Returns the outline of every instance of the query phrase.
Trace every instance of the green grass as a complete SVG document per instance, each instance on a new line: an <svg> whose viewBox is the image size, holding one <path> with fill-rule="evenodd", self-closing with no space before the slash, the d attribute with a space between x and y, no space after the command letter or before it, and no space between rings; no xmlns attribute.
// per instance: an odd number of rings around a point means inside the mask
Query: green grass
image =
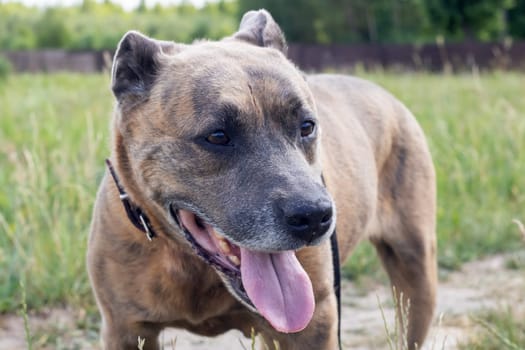
<svg viewBox="0 0 525 350"><path fill-rule="evenodd" d="M112 105L108 78L104 76L61 75L13 75L0 89L0 272L0 312L13 310L18 307L20 289L19 280L25 281L28 307L37 308L45 304L92 302L85 267L85 252L87 235L95 192L103 171L103 160L108 152L108 132L109 118Z"/></svg>
<svg viewBox="0 0 525 350"><path fill-rule="evenodd" d="M525 322L522 314L521 316L514 314L510 308L505 309L507 310L488 311L481 315L473 317L473 320L479 327L478 331L471 335L468 340L458 345L460 350L521 350L525 344Z"/></svg>
<svg viewBox="0 0 525 350"><path fill-rule="evenodd" d="M109 153L109 122L113 104L107 75L91 75L60 74L56 75L11 75L9 79L0 83L0 272L0 312L18 310L21 293L19 279L24 281L29 309L55 304L93 305L85 267L85 251L92 206L98 183L104 170L104 159ZM438 217L439 259L441 266L454 267L463 262L486 254L514 249L521 242L512 218L525 219L525 100L523 96L524 74L500 73L481 75L441 76L425 74L396 74L379 72L360 75L379 83L394 93L414 112L427 134L437 170L439 199ZM377 259L371 247L366 245L359 248L345 269L345 274L355 277L378 269Z"/></svg>

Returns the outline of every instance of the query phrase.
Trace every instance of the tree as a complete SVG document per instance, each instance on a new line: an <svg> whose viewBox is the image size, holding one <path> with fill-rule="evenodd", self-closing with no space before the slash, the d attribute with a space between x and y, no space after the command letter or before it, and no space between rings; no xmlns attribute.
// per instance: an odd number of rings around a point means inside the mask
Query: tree
<svg viewBox="0 0 525 350"><path fill-rule="evenodd" d="M323 1L311 0L282 1L278 0L239 0L239 9L241 14L250 9L257 9L263 7L270 11L285 33L288 40L294 42L338 43L361 42L410 42L424 37L428 22L424 0L327 0Z"/></svg>
<svg viewBox="0 0 525 350"><path fill-rule="evenodd" d="M72 35L70 30L66 25L64 19L64 14L62 10L58 8L48 8L40 19L35 25L36 33L37 46L41 48L62 48L68 46Z"/></svg>
<svg viewBox="0 0 525 350"><path fill-rule="evenodd" d="M136 10L138 13L142 13L147 12L147 10L146 1L144 0L140 0L140 2Z"/></svg>
<svg viewBox="0 0 525 350"><path fill-rule="evenodd" d="M326 9L330 7L330 1L306 0L287 1L275 0L239 0L239 14L241 15L250 10L264 8L269 11L285 33L288 40L292 42L318 42L318 34L321 33L326 22Z"/></svg>
<svg viewBox="0 0 525 350"><path fill-rule="evenodd" d="M427 8L430 20L432 24L436 29L437 33L454 39L479 40L491 40L501 38L505 33L505 26L504 15L506 10L512 7L514 1L510 0L479 0L475 1L465 0L426 0Z"/></svg>
<svg viewBox="0 0 525 350"><path fill-rule="evenodd" d="M518 38L525 38L525 0L515 0L515 6L509 10L507 14L508 34L513 37Z"/></svg>
<svg viewBox="0 0 525 350"><path fill-rule="evenodd" d="M80 8L81 12L91 12L96 6L97 5L95 1L93 0L83 0Z"/></svg>

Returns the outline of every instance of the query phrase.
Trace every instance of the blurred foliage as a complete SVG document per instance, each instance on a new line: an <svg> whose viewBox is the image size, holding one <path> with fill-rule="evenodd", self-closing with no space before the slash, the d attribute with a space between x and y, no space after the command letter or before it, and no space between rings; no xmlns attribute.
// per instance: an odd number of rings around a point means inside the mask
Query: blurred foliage
<svg viewBox="0 0 525 350"><path fill-rule="evenodd" d="M0 50L20 50L40 48L61 48L77 50L90 49L114 49L126 30L135 29L160 39L188 42L200 38L218 39L234 32L243 13L249 10L264 8L269 10L283 29L289 42L316 43L326 44L337 43L418 43L433 42L438 38L450 41L472 40L491 41L509 37L517 39L525 37L525 0L481 0L477 1L459 0L296 0L292 1L272 0L223 0L206 3L203 7L197 8L188 0L184 0L176 5L147 7L143 0L134 11L126 11L119 5L107 0L100 2L93 0L84 0L77 6L54 6L46 8L29 7L18 3L0 3Z"/></svg>
<svg viewBox="0 0 525 350"><path fill-rule="evenodd" d="M326 0L322 2L317 0L299 0L285 2L280 0L238 0L239 16L249 9L267 8L281 26L290 42L329 43L365 43L369 42L386 43L413 43L432 42L441 37L448 41L471 40L490 41L509 36L516 38L525 38L525 0L481 0L475 1L461 0Z"/></svg>
<svg viewBox="0 0 525 350"><path fill-rule="evenodd" d="M516 3L512 0L483 0L479 1L457 0L427 0L428 11L431 22L440 31L442 35L455 39L470 40L490 40L499 39L506 34L506 11L515 7Z"/></svg>
<svg viewBox="0 0 525 350"><path fill-rule="evenodd" d="M280 25L291 42L330 43L365 42L409 42L426 41L430 36L426 33L430 33L424 0L327 0L322 2L315 0L298 0L291 2L276 0L239 0L239 13L241 14L250 9L263 7L269 10Z"/></svg>
<svg viewBox="0 0 525 350"><path fill-rule="evenodd" d="M229 1L221 1L207 4L199 10L187 1L178 5L168 6L157 5L147 9L143 4L133 11L125 11L122 7L107 0L102 3L91 0L84 0L80 5L64 7L56 6L43 9L25 6L18 3L0 3L0 49L9 50L19 50L39 48L61 48L78 50L87 49L114 49L122 35L132 28L159 39L189 42L198 38L218 39L228 35L235 31L238 25L236 17L236 3Z"/></svg>
<svg viewBox="0 0 525 350"><path fill-rule="evenodd" d="M0 83L5 80L11 72L12 71L12 67L10 63L7 59L0 55Z"/></svg>
<svg viewBox="0 0 525 350"><path fill-rule="evenodd" d="M515 6L510 9L507 13L508 24L508 28L509 34L513 37L521 38L525 38L525 0L515 0Z"/></svg>

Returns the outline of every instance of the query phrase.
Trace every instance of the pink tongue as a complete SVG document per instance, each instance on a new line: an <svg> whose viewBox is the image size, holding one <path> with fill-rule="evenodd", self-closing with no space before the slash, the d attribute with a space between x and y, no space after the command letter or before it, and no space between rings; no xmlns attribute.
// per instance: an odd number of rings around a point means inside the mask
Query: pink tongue
<svg viewBox="0 0 525 350"><path fill-rule="evenodd" d="M313 315L315 304L311 281L297 259L293 251L287 251L276 253L267 253L252 251L241 248L241 275L243 285L250 299L260 313L276 330L286 333L299 332L307 326Z"/></svg>

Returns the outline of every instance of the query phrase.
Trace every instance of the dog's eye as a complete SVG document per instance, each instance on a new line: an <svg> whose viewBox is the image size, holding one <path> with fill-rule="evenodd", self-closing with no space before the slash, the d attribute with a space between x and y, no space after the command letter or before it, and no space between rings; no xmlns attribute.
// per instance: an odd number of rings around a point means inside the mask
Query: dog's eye
<svg viewBox="0 0 525 350"><path fill-rule="evenodd" d="M212 133L206 137L207 142L208 142L215 145L227 145L230 143L230 139L223 130L217 130Z"/></svg>
<svg viewBox="0 0 525 350"><path fill-rule="evenodd" d="M301 125L301 137L306 137L310 135L314 132L315 128L315 123L312 121L304 121Z"/></svg>

